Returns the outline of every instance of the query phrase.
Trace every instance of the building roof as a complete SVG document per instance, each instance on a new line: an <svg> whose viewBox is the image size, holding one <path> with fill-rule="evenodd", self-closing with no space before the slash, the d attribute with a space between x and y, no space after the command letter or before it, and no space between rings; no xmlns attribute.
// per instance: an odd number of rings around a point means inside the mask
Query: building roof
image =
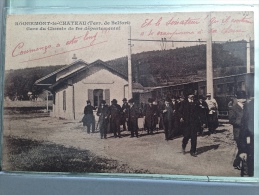
<svg viewBox="0 0 259 195"><path fill-rule="evenodd" d="M50 88L52 88L52 89L58 86L63 83L69 79L70 79L81 73L94 66L98 65L102 66L115 74L116 74L126 80L127 80L128 76L129 75L125 74L125 71L121 71L121 70L108 64L109 63L104 62L101 60L97 60L80 69L62 78L55 82Z"/></svg>
<svg viewBox="0 0 259 195"><path fill-rule="evenodd" d="M35 85L45 85L52 89L60 85L70 79L92 67L98 65L102 66L108 70L126 80L128 79L128 74L127 63L124 62L126 61L121 61L121 65L120 63L115 64L111 62L105 62L99 59L89 64L84 61L80 59L68 65L49 74L43 77L35 82ZM63 71L79 63L86 65L81 68L56 81L56 75L62 71ZM143 92L144 88L140 83L133 83L132 86L134 90L139 92L139 91Z"/></svg>
<svg viewBox="0 0 259 195"><path fill-rule="evenodd" d="M68 69L76 64L81 63L87 65L87 64L84 60L78 59L80 60L77 60L70 64L55 71L45 76L40 79L39 79L33 84L38 85L39 85L43 83L45 82L43 81L51 80L51 83L47 83L49 84L53 84L54 79L55 81L55 76L62 71L66 70L67 69Z"/></svg>

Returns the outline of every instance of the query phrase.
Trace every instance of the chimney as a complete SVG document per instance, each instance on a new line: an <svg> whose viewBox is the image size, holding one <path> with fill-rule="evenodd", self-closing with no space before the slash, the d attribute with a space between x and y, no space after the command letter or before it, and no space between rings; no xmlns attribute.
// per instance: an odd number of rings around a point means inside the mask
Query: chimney
<svg viewBox="0 0 259 195"><path fill-rule="evenodd" d="M72 60L73 62L77 60L76 54L73 54Z"/></svg>

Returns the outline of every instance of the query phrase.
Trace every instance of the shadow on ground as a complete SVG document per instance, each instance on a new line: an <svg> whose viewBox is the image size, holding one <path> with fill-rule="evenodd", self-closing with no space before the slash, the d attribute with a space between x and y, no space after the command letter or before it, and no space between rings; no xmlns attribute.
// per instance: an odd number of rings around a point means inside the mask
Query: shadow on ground
<svg viewBox="0 0 259 195"><path fill-rule="evenodd" d="M25 171L48 172L75 172L116 173L148 173L148 170L134 170L130 168L125 164L120 164L115 160L99 157L93 154L87 150L80 150L76 148L68 147L51 143L42 142L25 139L9 137L5 137L5 146L7 147L8 155L8 171Z"/></svg>
<svg viewBox="0 0 259 195"><path fill-rule="evenodd" d="M206 152L210 150L217 150L220 144L216 144L216 145L205 146L198 148L197 149L197 154L201 154Z"/></svg>

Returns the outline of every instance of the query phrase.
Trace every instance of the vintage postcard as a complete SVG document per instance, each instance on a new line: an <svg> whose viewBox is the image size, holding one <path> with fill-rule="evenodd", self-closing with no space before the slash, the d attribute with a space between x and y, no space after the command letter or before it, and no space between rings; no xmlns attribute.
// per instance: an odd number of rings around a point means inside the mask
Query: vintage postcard
<svg viewBox="0 0 259 195"><path fill-rule="evenodd" d="M7 15L6 23L3 144L3 171L63 172L90 173L134 173L241 177L242 176L254 177L254 114L253 110L254 96L254 12L231 12L183 12L127 14L83 14Z"/></svg>

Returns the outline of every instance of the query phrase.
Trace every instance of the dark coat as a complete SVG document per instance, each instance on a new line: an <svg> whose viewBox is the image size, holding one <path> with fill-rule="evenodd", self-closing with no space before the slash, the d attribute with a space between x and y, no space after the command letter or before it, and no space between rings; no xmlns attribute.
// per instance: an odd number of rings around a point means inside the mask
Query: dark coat
<svg viewBox="0 0 259 195"><path fill-rule="evenodd" d="M129 108L129 104L128 103L124 103L121 108L123 109L121 110L125 113L126 113ZM127 115L125 115L125 116L126 116Z"/></svg>
<svg viewBox="0 0 259 195"><path fill-rule="evenodd" d="M171 104L169 104L169 107L165 107L167 106L165 105L162 106L160 111L162 114L164 123L167 122L173 122L174 116L174 112L173 105ZM163 112L163 110L167 110L167 112Z"/></svg>
<svg viewBox="0 0 259 195"><path fill-rule="evenodd" d="M122 109L120 105L116 104L112 104L109 108L110 115L111 121L119 121L117 120L121 121L122 111Z"/></svg>
<svg viewBox="0 0 259 195"><path fill-rule="evenodd" d="M131 130L131 136L133 137L135 133L138 138L138 119L140 115L140 113L139 108L135 105L131 106L133 107L129 107L127 114L128 123L129 127L130 132Z"/></svg>
<svg viewBox="0 0 259 195"><path fill-rule="evenodd" d="M199 109L200 119L201 123L206 125L207 127L208 123L208 113L209 111L207 103L205 101L199 102L198 100Z"/></svg>
<svg viewBox="0 0 259 195"><path fill-rule="evenodd" d="M99 116L99 122L101 128L103 124L107 124L108 122L108 118L110 114L109 111L109 107L106 105L102 106L104 107L100 106L99 105L97 112L97 116Z"/></svg>
<svg viewBox="0 0 259 195"><path fill-rule="evenodd" d="M176 101L174 107L174 113L175 111L174 116L174 123L175 133L177 134L181 133L181 128L180 117L179 110L181 106L182 102Z"/></svg>
<svg viewBox="0 0 259 195"><path fill-rule="evenodd" d="M241 127L242 124L243 110L242 106L237 102L235 103L230 102L228 105L229 111L229 120L230 124L231 124L235 127Z"/></svg>
<svg viewBox="0 0 259 195"><path fill-rule="evenodd" d="M192 103L191 104L188 100L184 100L182 103L180 108L179 109L179 115L181 119L182 117L184 121L183 122L184 126L201 126L200 115L199 109L199 105L197 101L195 101Z"/></svg>
<svg viewBox="0 0 259 195"><path fill-rule="evenodd" d="M247 171L249 176L253 176L254 174L254 99L252 99L252 100L245 103L244 108L244 114L242 120L242 131L240 132L239 141L239 145L238 143L239 148L238 149L240 153L246 153L247 155L247 166L248 170Z"/></svg>
<svg viewBox="0 0 259 195"><path fill-rule="evenodd" d="M131 108L130 105L127 111L127 115L126 115L129 121L133 121L138 119L140 115L140 113L139 108L135 105L134 104Z"/></svg>
<svg viewBox="0 0 259 195"><path fill-rule="evenodd" d="M174 110L177 111L178 111L181 105L181 102L177 101L176 101L174 105Z"/></svg>
<svg viewBox="0 0 259 195"><path fill-rule="evenodd" d="M121 108L122 110L121 120L121 124L124 124L126 122L127 114L129 107L128 103L124 103Z"/></svg>
<svg viewBox="0 0 259 195"><path fill-rule="evenodd" d="M82 120L83 124L83 126L87 126L93 123L95 123L95 118L93 114L93 110L94 110L96 109L92 106L90 105L86 105L88 106L85 106L84 111L84 116Z"/></svg>
<svg viewBox="0 0 259 195"><path fill-rule="evenodd" d="M241 146L240 150L242 150L242 152L246 153L249 151L246 151L247 143L247 137L251 137L250 138L252 141L254 137L254 99L253 99L250 101L245 103L243 110L243 116L241 121L242 123L242 128L240 132L239 138L240 146Z"/></svg>
<svg viewBox="0 0 259 195"><path fill-rule="evenodd" d="M158 124L159 110L159 109L158 105L153 105L154 113L155 113L154 118L154 125L153 123L154 127L157 123Z"/></svg>
<svg viewBox="0 0 259 195"><path fill-rule="evenodd" d="M155 120L155 116L157 113L157 107L156 107L153 105L150 106L148 103L145 107L143 114L145 117L145 124L147 128L152 128L154 126Z"/></svg>
<svg viewBox="0 0 259 195"><path fill-rule="evenodd" d="M84 112L85 116L87 114L93 114L93 110L95 110L95 108L91 105L87 105L86 107L85 105Z"/></svg>

